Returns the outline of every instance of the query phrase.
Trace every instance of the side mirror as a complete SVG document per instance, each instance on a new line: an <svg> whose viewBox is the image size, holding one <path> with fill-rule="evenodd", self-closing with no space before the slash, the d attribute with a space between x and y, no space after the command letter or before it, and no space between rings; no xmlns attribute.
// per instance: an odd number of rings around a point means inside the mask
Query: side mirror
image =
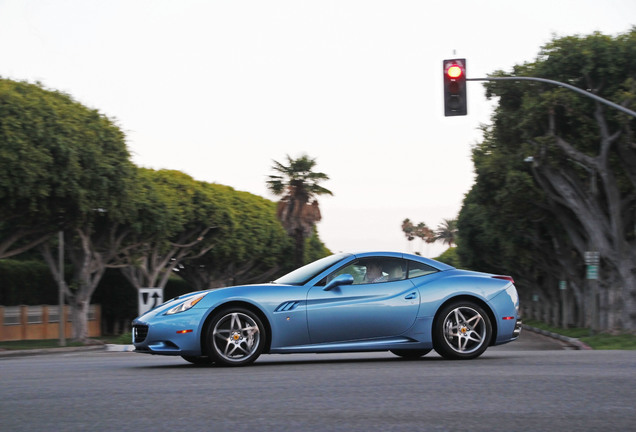
<svg viewBox="0 0 636 432"><path fill-rule="evenodd" d="M343 285L349 285L353 284L354 280L353 276L350 274L341 274L332 280L325 286L324 291L328 291L336 287Z"/></svg>

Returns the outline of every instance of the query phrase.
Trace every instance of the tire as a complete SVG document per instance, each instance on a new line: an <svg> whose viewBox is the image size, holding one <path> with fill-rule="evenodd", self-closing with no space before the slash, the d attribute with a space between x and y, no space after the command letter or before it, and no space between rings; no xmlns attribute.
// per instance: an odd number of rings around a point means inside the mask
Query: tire
<svg viewBox="0 0 636 432"><path fill-rule="evenodd" d="M260 319L255 313L247 309L239 308L232 308L222 310L216 313L207 325L205 344L206 353L217 365L232 366L243 366L253 363L262 353L266 339L265 328Z"/></svg>
<svg viewBox="0 0 636 432"><path fill-rule="evenodd" d="M390 352L402 358L412 360L417 359L428 354L432 350L430 349L397 349L395 350L390 350Z"/></svg>
<svg viewBox="0 0 636 432"><path fill-rule="evenodd" d="M492 335L492 326L489 318L482 307L471 301L462 301L449 304L440 311L433 327L433 342L435 351L446 359L472 359L482 355L489 345Z"/></svg>
<svg viewBox="0 0 636 432"><path fill-rule="evenodd" d="M183 359L193 364L198 365L210 365L214 364L214 362L210 357L206 356L181 356Z"/></svg>

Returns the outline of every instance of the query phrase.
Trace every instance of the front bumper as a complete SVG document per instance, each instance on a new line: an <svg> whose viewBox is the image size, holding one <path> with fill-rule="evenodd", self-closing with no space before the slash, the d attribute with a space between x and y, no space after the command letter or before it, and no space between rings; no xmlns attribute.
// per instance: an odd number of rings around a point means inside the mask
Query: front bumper
<svg viewBox="0 0 636 432"><path fill-rule="evenodd" d="M194 356L201 355L201 324L203 320L204 311L193 309L176 315L157 315L148 320L138 319L134 320L132 336L135 352L151 354L184 356L182 355Z"/></svg>

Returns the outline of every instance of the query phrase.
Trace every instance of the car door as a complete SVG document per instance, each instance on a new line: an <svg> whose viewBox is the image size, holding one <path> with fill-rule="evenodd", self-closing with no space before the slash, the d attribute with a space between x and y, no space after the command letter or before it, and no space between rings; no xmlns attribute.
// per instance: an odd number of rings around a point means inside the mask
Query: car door
<svg viewBox="0 0 636 432"><path fill-rule="evenodd" d="M413 325L419 309L419 293L410 280L403 279L405 275L389 278L389 272L385 271L382 278L374 283L366 279L364 274L365 260L359 260L325 278L324 284L317 285L308 290L307 307L307 315L309 334L311 343L329 343L396 336L403 333ZM350 285L341 285L331 288L325 284L339 274L353 274L355 282ZM398 260L393 258L391 263L397 264Z"/></svg>

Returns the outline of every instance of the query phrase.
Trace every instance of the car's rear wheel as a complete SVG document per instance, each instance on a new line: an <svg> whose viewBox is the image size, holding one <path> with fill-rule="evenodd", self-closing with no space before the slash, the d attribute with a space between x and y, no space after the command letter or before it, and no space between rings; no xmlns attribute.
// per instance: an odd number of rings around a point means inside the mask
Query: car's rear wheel
<svg viewBox="0 0 636 432"><path fill-rule="evenodd" d="M433 331L433 337L434 349L443 357L449 359L472 359L481 355L488 347L492 334L492 327L489 317L481 307L474 302L462 301L447 305L439 314L434 324Z"/></svg>
<svg viewBox="0 0 636 432"><path fill-rule="evenodd" d="M416 359L426 355L432 350L430 349L398 349L394 350L390 350L390 352L398 356L402 357L406 359Z"/></svg>
<svg viewBox="0 0 636 432"><path fill-rule="evenodd" d="M207 356L181 356L183 359L193 364L198 365L210 365L214 364L214 360Z"/></svg>
<svg viewBox="0 0 636 432"><path fill-rule="evenodd" d="M266 339L265 328L258 316L250 310L241 308L223 309L216 313L210 321L207 327L205 345L207 354L217 365L240 366L252 363L261 355Z"/></svg>

